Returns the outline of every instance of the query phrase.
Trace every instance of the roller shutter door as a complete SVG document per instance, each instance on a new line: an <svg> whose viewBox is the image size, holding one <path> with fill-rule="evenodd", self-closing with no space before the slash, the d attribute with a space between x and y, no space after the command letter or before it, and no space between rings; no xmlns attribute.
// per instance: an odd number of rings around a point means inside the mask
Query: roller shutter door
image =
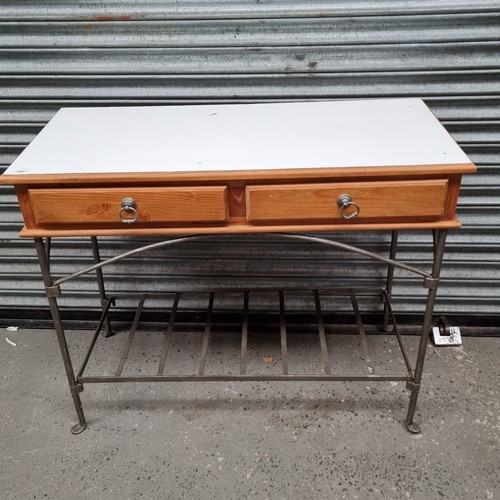
<svg viewBox="0 0 500 500"><path fill-rule="evenodd" d="M0 8L0 166L6 169L60 107L227 103L391 97L422 97L479 168L478 174L465 177L458 210L464 229L450 233L436 311L464 324L496 326L500 316L500 7L497 1L383 1L306 2L300 1L236 2L175 2L141 3L126 0L119 2L3 2ZM211 240L212 259L207 259L207 247L196 242L163 254L144 255L107 269L108 288L123 291L147 287L155 277L158 289L182 289L195 282L204 287L250 283L267 285L358 282L362 276L377 284L385 269L352 256L349 266L336 267L337 251L283 240L278 237L240 236ZM36 325L49 316L32 241L17 238L22 223L13 189L3 186L0 192L0 283L2 324L29 320ZM82 322L96 309L95 285L91 276L65 288L63 301L74 319ZM67 239L53 243L54 273L68 272L91 261L88 240ZM425 290L414 287L413 277L401 276L394 294L395 309L409 318L422 309ZM425 265L429 260L430 237L412 232L401 237L400 256L407 262ZM336 235L339 239L373 250L386 251L389 236L375 233ZM135 247L138 241L118 238L102 241L103 257ZM192 298L191 308L195 312L203 299ZM231 296L221 306L232 309Z"/></svg>

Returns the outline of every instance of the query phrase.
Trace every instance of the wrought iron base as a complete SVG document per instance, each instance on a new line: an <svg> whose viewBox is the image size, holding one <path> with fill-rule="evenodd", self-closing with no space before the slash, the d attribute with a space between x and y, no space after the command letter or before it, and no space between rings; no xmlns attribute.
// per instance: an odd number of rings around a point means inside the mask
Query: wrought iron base
<svg viewBox="0 0 500 500"><path fill-rule="evenodd" d="M119 296L107 297L101 269L108 264L146 250L175 244L192 239L202 239L203 236L184 237L152 244L103 261L99 257L96 238L91 238L95 264L53 282L50 271L50 245L45 246L39 237L35 241L49 303L79 423L70 430L74 434L79 434L87 427L79 395L85 384L113 382L233 381L405 381L411 393L406 422L407 429L414 434L420 432L420 427L413 422L424 363L446 234L445 229L434 232L434 253L433 268L431 273L395 260L397 236L393 231L390 256L387 257L335 241L306 235L279 235L286 238L291 238L329 245L383 262L388 266L386 286L382 288L330 288L326 289L222 290L206 291L208 307L197 374L165 374L170 347L182 296L191 292L175 292L159 294L140 294L136 296L138 302L134 320L124 345L120 359L112 374L86 374L87 366L99 338L104 342L110 333L109 313L112 307L121 299L130 297ZM56 298L61 294L61 285L77 277L90 272L95 272L98 280L99 294L103 311L80 369L75 373L67 345ZM247 362L249 319L252 297L260 292L273 295L278 303L281 358L281 374L267 374L247 373ZM240 363L239 372L231 374L207 374L205 369L210 349L213 307L216 294L227 292L242 294L243 309L241 313ZM350 301L358 331L364 368L356 375L335 372L327 344L323 311L323 298L328 295L343 295ZM423 286L429 290L416 363L412 369L401 338L391 305L393 274L396 267L424 278ZM314 304L322 370L317 373L294 373L288 354L288 336L286 306L287 293L301 293L309 296ZM156 373L143 375L123 375L146 301L151 298L167 297L171 305ZM405 372L396 374L378 374L368 348L367 336L360 311L359 299L363 296L378 296L383 304L381 327L384 331L391 331L396 336L404 363Z"/></svg>

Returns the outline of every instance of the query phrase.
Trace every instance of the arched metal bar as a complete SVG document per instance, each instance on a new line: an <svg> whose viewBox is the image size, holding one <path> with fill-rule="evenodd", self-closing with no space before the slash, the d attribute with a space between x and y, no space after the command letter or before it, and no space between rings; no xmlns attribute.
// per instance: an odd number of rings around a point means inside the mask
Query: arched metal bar
<svg viewBox="0 0 500 500"><path fill-rule="evenodd" d="M66 282L83 275L101 268L118 261L136 254L165 246L168 246L188 241L207 238L209 235L194 235L190 236L182 237L170 240L166 240L159 242L143 246L105 260L91 266L89 266L77 272L59 279L53 283L53 286L58 286Z"/></svg>
<svg viewBox="0 0 500 500"><path fill-rule="evenodd" d="M416 267L402 263L396 260L350 245L333 240L331 240L324 238L299 234L280 233L280 235L288 238L299 239L307 241L316 242L339 248L366 256L371 258L394 266L419 275L425 278L432 278L432 274Z"/></svg>
<svg viewBox="0 0 500 500"><path fill-rule="evenodd" d="M331 246L362 255L421 276L425 278L432 278L431 274L425 271L415 267L361 248L325 238L300 234L282 233L263 233L270 234L290 239L301 240ZM215 237L213 235L191 235L149 244L110 258L59 279L54 282L52 286L58 286L73 279L101 268L125 258L150 250L173 245L189 241L194 241L206 239Z"/></svg>

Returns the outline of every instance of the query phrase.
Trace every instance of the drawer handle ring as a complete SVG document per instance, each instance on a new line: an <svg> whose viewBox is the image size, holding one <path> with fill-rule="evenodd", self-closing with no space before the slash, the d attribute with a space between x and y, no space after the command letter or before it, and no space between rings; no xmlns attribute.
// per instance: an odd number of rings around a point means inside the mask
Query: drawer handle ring
<svg viewBox="0 0 500 500"><path fill-rule="evenodd" d="M360 211L360 207L356 202L352 200L351 196L347 194L341 194L337 200L337 204L340 209L340 215L345 219L354 219L359 215ZM346 211L350 207L354 207L354 211L350 210Z"/></svg>
<svg viewBox="0 0 500 500"><path fill-rule="evenodd" d="M122 223L129 224L135 223L138 218L138 213L136 207L136 202L131 198L123 198L121 202L121 207L118 213L120 219Z"/></svg>

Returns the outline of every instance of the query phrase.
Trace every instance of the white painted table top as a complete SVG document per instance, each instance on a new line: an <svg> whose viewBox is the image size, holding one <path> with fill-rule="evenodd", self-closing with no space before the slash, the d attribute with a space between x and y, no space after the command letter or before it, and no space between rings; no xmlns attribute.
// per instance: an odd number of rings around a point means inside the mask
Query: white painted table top
<svg viewBox="0 0 500 500"><path fill-rule="evenodd" d="M80 108L62 108L7 170L5 174L58 174L156 172L173 172L307 168L403 166L457 164L471 164L467 157L420 99L392 99L264 104Z"/></svg>

